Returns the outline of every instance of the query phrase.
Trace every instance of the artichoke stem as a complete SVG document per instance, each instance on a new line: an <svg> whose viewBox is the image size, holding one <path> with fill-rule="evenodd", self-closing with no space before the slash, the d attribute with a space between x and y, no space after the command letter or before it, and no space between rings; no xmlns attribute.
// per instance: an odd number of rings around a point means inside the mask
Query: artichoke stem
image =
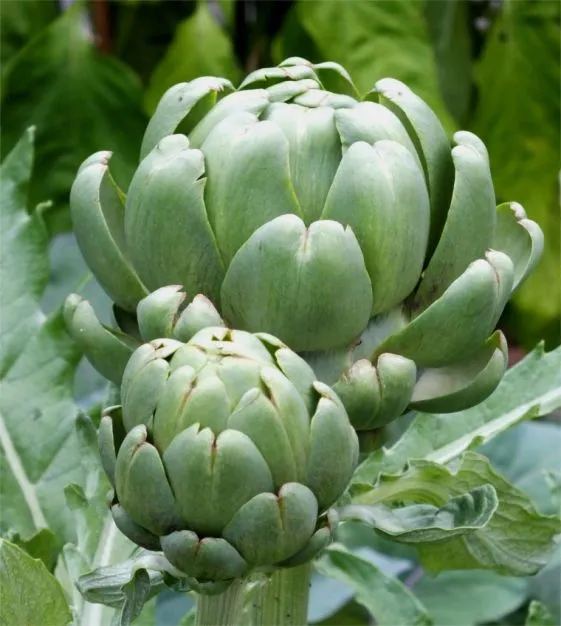
<svg viewBox="0 0 561 626"><path fill-rule="evenodd" d="M241 622L241 616L243 605L243 591L246 580L245 578L238 578L232 583L225 592L215 595L206 595L200 594L197 599L196 626L238 626Z"/></svg>
<svg viewBox="0 0 561 626"><path fill-rule="evenodd" d="M268 583L261 591L252 606L252 626L306 626L310 583L313 563L309 562L301 566L285 569L279 569L273 573Z"/></svg>

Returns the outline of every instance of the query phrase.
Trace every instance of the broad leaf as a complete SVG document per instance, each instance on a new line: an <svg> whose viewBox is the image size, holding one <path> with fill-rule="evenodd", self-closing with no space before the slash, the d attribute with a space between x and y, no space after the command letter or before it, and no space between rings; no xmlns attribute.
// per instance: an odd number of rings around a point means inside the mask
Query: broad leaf
<svg viewBox="0 0 561 626"><path fill-rule="evenodd" d="M172 42L165 55L153 73L145 97L146 110L152 113L161 97L168 88L177 83L191 80L200 76L220 76L237 83L240 76L240 71L236 62L231 42L211 13L206 2L200 2L194 14L179 24Z"/></svg>
<svg viewBox="0 0 561 626"><path fill-rule="evenodd" d="M426 610L410 591L396 578L386 575L371 562L348 551L340 544L331 544L316 562L316 569L322 574L340 581L347 585L354 591L356 601L366 607L375 619L378 626L394 626L398 624L407 624L408 626L427 625L432 624Z"/></svg>
<svg viewBox="0 0 561 626"><path fill-rule="evenodd" d="M46 319L39 307L39 302L48 277L46 238L38 213L27 214L28 186L33 154L33 133L28 131L2 165L0 175L1 179L0 278L0 318L2 322L0 347L0 441L2 445L0 493L2 502L1 513L1 530L11 529L26 539L42 528L51 528L61 543L74 537L73 522L65 505L63 489L69 480L80 481L83 475L78 454L71 440L76 411L72 399L73 372L80 357L65 331L62 319L57 313Z"/></svg>
<svg viewBox="0 0 561 626"><path fill-rule="evenodd" d="M423 3L416 0L365 2L334 2L330 0L307 1L301 0L297 4L299 20L325 59L341 63L350 73L360 93L364 94L373 87L375 82L381 78L390 77L401 80L429 103L450 131L455 126L440 96L434 55L423 11Z"/></svg>
<svg viewBox="0 0 561 626"><path fill-rule="evenodd" d="M48 571L41 560L34 559L21 549L5 540L0 539L0 600L2 624L10 625L23 624L47 624L51 626L67 626L72 621L72 616L60 584Z"/></svg>
<svg viewBox="0 0 561 626"><path fill-rule="evenodd" d="M440 505L468 490L484 485L492 485L496 491L499 503L497 510L484 526L469 533L457 535L447 541L429 541L418 544L419 558L424 568L433 573L456 569L490 569L502 574L521 576L531 575L547 564L555 545L554 537L561 532L561 519L557 517L546 517L537 512L528 496L511 484L495 471L486 458L473 452L466 452L461 459L457 468L452 470L428 460L411 460L409 469L402 474L382 475L374 486L359 485L355 487L356 495L352 500L358 504L375 504L394 500L403 501L422 501ZM394 535L395 540L400 541L399 535Z"/></svg>
<svg viewBox="0 0 561 626"><path fill-rule="evenodd" d="M517 315L511 322L513 333L528 346L546 334L552 346L559 343L561 307L561 277L559 271L560 247L558 176L560 165L559 138L561 130L561 108L559 96L561 88L561 39L559 26L561 6L558 2L505 0L501 4L501 11L493 26L476 71L476 79L479 98L472 129L483 138L489 150L496 192L499 199L506 201L516 200L524 206L529 217L539 223L546 236L544 257L529 279L513 297Z"/></svg>
<svg viewBox="0 0 561 626"><path fill-rule="evenodd" d="M114 323L110 314L112 302L96 280L91 274L79 250L75 237L72 233L63 233L52 239L49 253L50 279L41 302L42 309L48 314L58 309L70 293L78 293L93 306L101 322L113 327ZM84 410L89 410L103 400L107 386L107 380L98 373L84 357L78 368L75 381L74 395L77 403Z"/></svg>
<svg viewBox="0 0 561 626"><path fill-rule="evenodd" d="M519 425L477 450L489 458L497 470L516 486L530 496L540 512L547 514L555 514L561 510L561 502L555 498L555 478L561 475L561 427L555 422L527 422Z"/></svg>
<svg viewBox="0 0 561 626"><path fill-rule="evenodd" d="M418 414L401 438L389 449L383 448L370 455L359 467L353 478L354 482L374 482L379 472L392 473L399 472L411 458L422 458L440 463L446 463L457 457L468 448L484 443L522 420L544 415L561 406L561 347L544 354L543 346L539 346L522 361L508 371L496 391L484 402L467 410L449 414Z"/></svg>
<svg viewBox="0 0 561 626"><path fill-rule="evenodd" d="M512 578L501 576L493 572L476 570L477 571L460 571L442 572L436 577L423 574L413 587L415 594L426 607L437 626L468 626L495 621L515 610L526 601L526 580L519 578Z"/></svg>
<svg viewBox="0 0 561 626"><path fill-rule="evenodd" d="M24 130L33 123L37 126L37 155L33 174L30 197L31 206L44 199L52 200L57 208L63 208L67 205L70 186L80 164L89 154L102 149L116 151L112 166L121 186L126 186L136 164L145 120L141 108L140 83L128 68L110 56L103 55L97 50L84 28L81 3L77 3L14 56L4 69L2 84L2 148L5 152L13 147ZM68 216L58 226L68 226ZM55 219L56 215L51 213L48 219Z"/></svg>
<svg viewBox="0 0 561 626"><path fill-rule="evenodd" d="M313 575L311 583L308 610L308 621L313 622L322 621L342 609L354 596L353 590L341 580L325 576L317 572ZM400 576L412 568L413 563L405 559L397 558L392 558L382 553L368 547L360 547L350 550L354 555L369 562L387 576ZM359 527L358 523L346 521L338 525L336 541L340 539L339 529L344 528L348 531L350 526ZM370 536L374 536L370 528L368 529ZM348 532L342 533L348 536ZM344 544L346 548L350 546Z"/></svg>
<svg viewBox="0 0 561 626"><path fill-rule="evenodd" d="M75 613L91 626L107 623L107 615L84 604L73 583L81 572L130 555L131 545L117 530L106 508L106 497L109 487L98 460L95 432L86 418L76 419L77 410L72 397L74 373L80 356L67 334L60 314L56 312L47 318L40 309L40 302L48 277L47 241L38 213L27 213L27 193L33 154L33 133L28 131L1 166L0 283L0 315L2 326L0 386L1 500L1 531L18 534L18 541L45 558L52 558L52 533L56 539L57 551L65 543L62 570ZM36 545L38 537L45 536L46 527L48 544ZM50 623L47 617L38 616L34 623Z"/></svg>

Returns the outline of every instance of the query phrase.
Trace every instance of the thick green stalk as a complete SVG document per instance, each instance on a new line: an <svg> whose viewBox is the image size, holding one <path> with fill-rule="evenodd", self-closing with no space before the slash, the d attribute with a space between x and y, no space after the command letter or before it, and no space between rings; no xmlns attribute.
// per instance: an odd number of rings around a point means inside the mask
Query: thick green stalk
<svg viewBox="0 0 561 626"><path fill-rule="evenodd" d="M306 626L310 583L312 567L311 562L297 567L286 569L280 569L273 573L268 583L258 593L252 604L252 626Z"/></svg>
<svg viewBox="0 0 561 626"><path fill-rule="evenodd" d="M245 579L236 579L224 593L216 595L199 595L197 601L196 626L236 626L240 624L240 619L243 606L243 593Z"/></svg>

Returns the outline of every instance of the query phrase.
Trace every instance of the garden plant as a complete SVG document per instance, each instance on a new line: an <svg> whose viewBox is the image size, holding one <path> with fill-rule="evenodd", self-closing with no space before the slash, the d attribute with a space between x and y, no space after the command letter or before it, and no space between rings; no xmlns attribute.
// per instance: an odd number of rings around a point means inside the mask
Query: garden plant
<svg viewBox="0 0 561 626"><path fill-rule="evenodd" d="M456 623L485 624L520 609L526 624L555 624L557 606L544 591L558 552L561 473L553 466L535 466L531 489L509 474L512 450L522 456L529 422L561 408L561 348L546 352L542 343L509 370L509 348L501 324L506 306L540 264L549 236L515 198L497 198L492 155L475 132L453 129L415 89L397 78L377 77L365 91L339 62L290 56L278 63L252 69L239 81L204 74L169 86L153 105L129 180L123 182L119 152L98 149L73 170L68 212L78 249L111 308L112 323L97 313L82 284L46 317L40 307L48 279L49 204L27 211L34 178L35 125L25 129L1 165L1 345L2 538L0 542L0 623L93 626L109 624L285 625L320 623L403 625L452 623L441 598L456 593L478 601L472 583L488 591L481 614ZM76 406L71 384L82 355L104 383L94 402ZM539 445L544 458L554 453L559 428L545 423ZM179 607L180 617L161 617L165 604Z"/></svg>

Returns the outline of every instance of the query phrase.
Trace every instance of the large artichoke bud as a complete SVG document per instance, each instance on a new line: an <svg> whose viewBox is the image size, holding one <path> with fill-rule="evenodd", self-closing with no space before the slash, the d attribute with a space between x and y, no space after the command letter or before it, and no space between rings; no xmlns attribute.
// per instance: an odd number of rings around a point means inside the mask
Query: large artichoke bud
<svg viewBox="0 0 561 626"><path fill-rule="evenodd" d="M340 400L328 386L316 381L313 371L302 359L273 337L220 328L203 329L187 343L166 339L155 340L136 349L126 367L121 386L122 409L114 409L102 419L99 434L102 463L116 490L111 512L118 527L134 542L149 549L162 550L173 566L200 583L224 581L238 577L257 567L290 566L309 560L331 540L327 511L345 490L358 460L358 440Z"/></svg>
<svg viewBox="0 0 561 626"><path fill-rule="evenodd" d="M171 87L163 96L147 128L142 145L141 160L125 198L109 174L110 153L97 153L84 163L71 190L71 206L76 235L85 258L103 286L121 308L131 312L147 293L169 284L181 284L189 294L203 293L214 303L228 326L254 332L270 332L305 357L323 381L336 385L356 428L380 427L409 408L451 412L480 402L496 387L506 367L506 347L502 334L492 332L510 295L540 258L543 234L515 202L496 206L488 156L482 141L470 132L456 132L451 145L433 110L402 83L392 79L381 79L361 101L346 70L334 63L313 64L295 57L275 67L252 72L235 91L227 80L205 77Z"/></svg>

